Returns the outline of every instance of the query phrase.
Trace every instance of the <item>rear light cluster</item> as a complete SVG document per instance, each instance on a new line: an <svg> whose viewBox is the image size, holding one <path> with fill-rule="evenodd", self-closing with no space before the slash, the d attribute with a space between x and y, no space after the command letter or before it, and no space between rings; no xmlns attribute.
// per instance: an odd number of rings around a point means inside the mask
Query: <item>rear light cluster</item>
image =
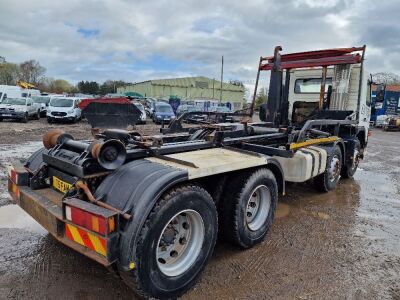
<svg viewBox="0 0 400 300"><path fill-rule="evenodd" d="M20 197L20 190L16 184L10 180L8 182L8 190L13 198L14 200L18 202Z"/></svg>
<svg viewBox="0 0 400 300"><path fill-rule="evenodd" d="M71 206L65 205L65 215L67 220L75 224L105 236L115 231L115 223L116 225L115 215L108 218L88 212L78 208Z"/></svg>
<svg viewBox="0 0 400 300"><path fill-rule="evenodd" d="M18 179L18 175L14 168L10 168L9 171L9 178L10 178L12 182L16 184Z"/></svg>

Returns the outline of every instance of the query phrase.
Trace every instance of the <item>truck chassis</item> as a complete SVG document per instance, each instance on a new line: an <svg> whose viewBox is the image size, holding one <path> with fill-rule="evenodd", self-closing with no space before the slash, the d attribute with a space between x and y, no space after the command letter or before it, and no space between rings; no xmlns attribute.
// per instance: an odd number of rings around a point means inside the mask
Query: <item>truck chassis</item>
<svg viewBox="0 0 400 300"><path fill-rule="evenodd" d="M253 123L247 119L240 123L201 124L195 127L185 128L181 125L184 115L162 130L160 135L142 136L136 131L110 129L93 131L95 140L77 141L70 135L58 130L50 131L43 136L44 147L33 154L25 164L16 161L9 169L8 186L13 200L30 214L59 241L105 266L114 268L124 281L139 294L146 297L167 298L180 296L196 282L212 253L219 232L226 240L243 249L249 248L263 241L272 224L279 194L285 194L285 181L300 182L312 180L320 191L327 192L335 188L340 176L348 178L354 175L367 143L365 133L348 114L336 119L331 117L340 114L324 109L322 98L320 115L322 119L315 118L300 124L286 124L282 108L276 109L269 104L266 122ZM350 53L356 48L313 54L322 66L338 63L326 58L340 58L339 63L361 63L361 58ZM278 73L282 65L279 51L275 51L274 57L268 59L269 67L260 63L259 70L269 68ZM280 95L281 86L271 79L270 92ZM253 105L248 113L253 114Z"/></svg>

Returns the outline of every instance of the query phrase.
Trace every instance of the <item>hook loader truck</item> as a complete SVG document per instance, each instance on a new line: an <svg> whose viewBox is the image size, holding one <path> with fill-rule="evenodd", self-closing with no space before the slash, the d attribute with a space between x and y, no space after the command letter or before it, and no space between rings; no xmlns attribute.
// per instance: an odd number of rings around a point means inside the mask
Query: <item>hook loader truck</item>
<svg viewBox="0 0 400 300"><path fill-rule="evenodd" d="M93 140L77 141L71 135L60 130L51 130L43 136L43 148L39 149L25 162L16 161L9 167L8 188L13 200L33 217L60 242L105 266L111 268L139 295L161 299L178 297L193 286L205 267L214 249L218 231L222 238L242 249L253 247L263 241L272 225L279 195L285 194L285 182L312 182L320 192L334 191L339 179L352 178L367 147L370 107L370 87L364 67L365 46L283 54L281 47L276 47L273 56L260 58L257 73L256 95L260 72L271 71L268 101L260 107L260 122L252 122L255 100L247 111L236 112L243 120L235 123L203 123L187 128L181 124L188 113L181 116L156 135L142 135L133 130L106 128L93 130Z"/></svg>

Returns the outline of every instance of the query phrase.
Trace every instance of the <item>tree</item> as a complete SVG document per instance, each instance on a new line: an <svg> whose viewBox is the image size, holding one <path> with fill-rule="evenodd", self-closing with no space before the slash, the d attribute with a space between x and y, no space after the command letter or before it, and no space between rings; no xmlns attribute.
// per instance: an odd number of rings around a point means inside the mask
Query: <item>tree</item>
<svg viewBox="0 0 400 300"><path fill-rule="evenodd" d="M44 79L44 75L47 69L42 66L41 66L39 62L35 60L29 60L24 62L19 65L20 73L20 80L31 83L36 85L40 83L40 81Z"/></svg>
<svg viewBox="0 0 400 300"><path fill-rule="evenodd" d="M99 85L97 82L93 81L89 82L90 81L80 81L78 84L78 88L81 93L86 94L98 94L99 92Z"/></svg>
<svg viewBox="0 0 400 300"><path fill-rule="evenodd" d="M9 85L16 85L16 83L19 79L20 75L20 70L18 65L13 63L6 62L4 61L5 62L0 64L0 84Z"/></svg>
<svg viewBox="0 0 400 300"><path fill-rule="evenodd" d="M100 91L99 92L101 95L105 95L111 93L116 93L118 87L127 86L125 85L129 84L121 80L116 81L110 80L106 80L100 87Z"/></svg>
<svg viewBox="0 0 400 300"><path fill-rule="evenodd" d="M256 99L255 106L257 110L260 106L261 105L267 101L268 97L267 95L268 93L266 88L261 88L259 92L256 97Z"/></svg>
<svg viewBox="0 0 400 300"><path fill-rule="evenodd" d="M51 84L49 87L49 92L58 93L62 93L66 92L67 93L71 93L73 87L68 81L61 79L51 80Z"/></svg>

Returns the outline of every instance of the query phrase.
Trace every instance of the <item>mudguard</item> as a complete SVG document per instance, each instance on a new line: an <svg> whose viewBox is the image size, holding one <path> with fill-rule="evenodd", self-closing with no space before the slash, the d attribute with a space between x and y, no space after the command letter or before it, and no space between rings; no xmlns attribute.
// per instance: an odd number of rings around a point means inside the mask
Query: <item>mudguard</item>
<svg viewBox="0 0 400 300"><path fill-rule="evenodd" d="M188 180L188 176L187 171L163 165L143 159L140 160L136 160L124 165L108 176L104 180L97 189L94 196L97 198L102 198L104 202L125 212L129 212L132 216L132 220L127 225L125 229L121 234L120 245L120 268L127 269L135 252L139 233L156 202L165 191L177 183Z"/></svg>
<svg viewBox="0 0 400 300"><path fill-rule="evenodd" d="M47 152L49 150L47 150L43 147L33 153L27 160L25 166L29 168L30 170L34 172L35 171L40 167L43 162L43 158L42 154Z"/></svg>
<svg viewBox="0 0 400 300"><path fill-rule="evenodd" d="M328 157L332 155L334 147L337 145L341 148L342 154L342 163L346 162L345 161L346 153L346 147L344 141L341 139L338 140L331 144L322 144L316 145L320 148L322 148L326 150L328 155Z"/></svg>
<svg viewBox="0 0 400 300"><path fill-rule="evenodd" d="M283 195L285 195L285 178L283 170L281 165L279 162L279 161L272 157L269 157L268 160L268 164L266 165L273 173L277 181L278 187L278 191Z"/></svg>

